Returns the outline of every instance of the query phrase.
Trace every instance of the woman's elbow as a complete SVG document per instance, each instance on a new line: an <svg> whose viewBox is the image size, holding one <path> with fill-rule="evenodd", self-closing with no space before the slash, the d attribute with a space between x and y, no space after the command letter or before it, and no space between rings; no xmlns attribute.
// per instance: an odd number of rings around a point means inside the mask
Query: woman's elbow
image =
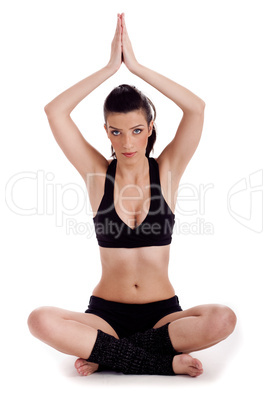
<svg viewBox="0 0 268 402"><path fill-rule="evenodd" d="M53 119L51 118L57 117L57 118L63 113L56 107L52 103L48 103L44 108L44 110L46 114L48 119Z"/></svg>
<svg viewBox="0 0 268 402"><path fill-rule="evenodd" d="M69 115L70 113L65 111L59 104L54 104L53 101L49 103L44 107L44 110L46 114L48 119L63 117L65 117Z"/></svg>
<svg viewBox="0 0 268 402"><path fill-rule="evenodd" d="M188 106L188 108L184 110L185 115L186 114L195 115L204 115L205 106L206 106L205 102L200 98L196 98L194 102L191 102Z"/></svg>
<svg viewBox="0 0 268 402"><path fill-rule="evenodd" d="M45 104L44 111L45 112L47 116L51 113L51 106L49 102L46 106Z"/></svg>
<svg viewBox="0 0 268 402"><path fill-rule="evenodd" d="M183 111L184 113L185 114L193 116L204 116L205 104L206 103L202 100L200 99L194 103L191 104L187 109Z"/></svg>
<svg viewBox="0 0 268 402"><path fill-rule="evenodd" d="M202 114L204 113L205 108L206 104L205 103L201 98L198 103L197 111Z"/></svg>

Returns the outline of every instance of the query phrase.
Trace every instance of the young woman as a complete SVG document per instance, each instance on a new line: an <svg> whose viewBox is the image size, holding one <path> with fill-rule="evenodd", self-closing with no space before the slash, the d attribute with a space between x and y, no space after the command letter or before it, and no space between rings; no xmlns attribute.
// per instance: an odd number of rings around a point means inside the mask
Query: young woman
<svg viewBox="0 0 268 402"><path fill-rule="evenodd" d="M160 374L164 375L185 374L198 377L203 371L201 362L188 354L209 347L223 340L231 334L236 324L236 316L230 308L220 305L202 305L182 311L178 299L168 278L168 266L177 190L181 177L199 142L203 125L205 103L201 99L180 85L138 63L135 57L127 31L124 14L118 14L116 32L112 42L110 60L106 66L62 93L45 107L51 129L61 149L85 180L92 208L95 214L94 221L102 265L102 278L94 290L86 313L78 313L50 307L38 308L29 315L28 323L31 333L44 342L61 352L79 357L74 364L79 374L88 375L102 368L118 371L128 374ZM70 114L77 104L102 83L118 71L122 63L133 73L151 85L174 102L184 112L175 136L156 159L149 156L156 136L154 124L155 110L150 100L134 87L122 85L114 89L107 98L104 105L105 129L114 151L112 160L108 160L86 141L72 120Z"/></svg>

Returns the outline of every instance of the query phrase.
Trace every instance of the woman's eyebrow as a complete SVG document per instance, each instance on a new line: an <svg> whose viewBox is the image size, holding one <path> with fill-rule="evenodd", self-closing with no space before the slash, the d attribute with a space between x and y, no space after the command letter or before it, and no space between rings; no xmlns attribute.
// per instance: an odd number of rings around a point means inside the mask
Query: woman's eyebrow
<svg viewBox="0 0 268 402"><path fill-rule="evenodd" d="M144 125L143 124L139 124L135 126L130 128L130 129L134 129L134 128L142 126L144 127ZM117 128L109 125L109 129L110 128L118 130L123 130L118 128Z"/></svg>
<svg viewBox="0 0 268 402"><path fill-rule="evenodd" d="M137 127L142 126L144 127L144 125L143 124L139 124L135 126L130 129L133 129Z"/></svg>
<svg viewBox="0 0 268 402"><path fill-rule="evenodd" d="M122 130L120 129L109 125L109 129L110 128L118 130Z"/></svg>

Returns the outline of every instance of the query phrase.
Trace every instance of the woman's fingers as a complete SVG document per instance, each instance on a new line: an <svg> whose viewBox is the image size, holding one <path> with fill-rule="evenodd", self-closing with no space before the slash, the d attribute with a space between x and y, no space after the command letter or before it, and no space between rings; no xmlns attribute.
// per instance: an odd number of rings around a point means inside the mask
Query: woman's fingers
<svg viewBox="0 0 268 402"><path fill-rule="evenodd" d="M117 20L116 31L115 35L120 36L121 32L121 18L119 13L117 16Z"/></svg>
<svg viewBox="0 0 268 402"><path fill-rule="evenodd" d="M134 53L128 34L125 21L125 14L123 13L121 14L122 28L123 30L122 35L123 55L123 60L128 69L131 71L134 69L137 64L137 61L135 57Z"/></svg>
<svg viewBox="0 0 268 402"><path fill-rule="evenodd" d="M122 24L126 31L125 15L123 12L121 17L122 21Z"/></svg>
<svg viewBox="0 0 268 402"><path fill-rule="evenodd" d="M117 71L119 68L122 62L122 34L121 19L121 15L117 13L117 22L116 29L113 40L112 39L111 50L111 54L109 64L110 65Z"/></svg>
<svg viewBox="0 0 268 402"><path fill-rule="evenodd" d="M125 15L123 12L121 15L122 30L126 35L128 35L125 21Z"/></svg>
<svg viewBox="0 0 268 402"><path fill-rule="evenodd" d="M114 37L114 41L119 41L121 42L122 29L121 22L121 15L119 14L117 14L117 20L116 29Z"/></svg>
<svg viewBox="0 0 268 402"><path fill-rule="evenodd" d="M131 47L131 44L128 33L125 20L125 16L124 12L121 16L122 24L122 41L126 46ZM132 51L133 53L133 49L131 49Z"/></svg>

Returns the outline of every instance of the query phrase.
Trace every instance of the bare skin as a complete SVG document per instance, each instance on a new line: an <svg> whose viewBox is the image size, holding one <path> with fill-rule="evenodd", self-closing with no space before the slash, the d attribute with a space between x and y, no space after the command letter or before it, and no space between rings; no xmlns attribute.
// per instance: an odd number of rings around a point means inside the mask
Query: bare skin
<svg viewBox="0 0 268 402"><path fill-rule="evenodd" d="M202 305L180 312L171 314L158 321L154 328L158 328L167 323L171 322L169 326L169 335L174 349L184 353L173 358L173 369L176 374L187 374L191 376L200 376L203 372L202 363L197 359L191 357L188 353L208 348L227 338L234 329L236 324L236 317L232 310L227 307L219 305ZM75 367L80 375L88 375L97 370L98 366L80 358L75 363Z"/></svg>
<svg viewBox="0 0 268 402"><path fill-rule="evenodd" d="M69 160L85 180L92 209L96 213L103 195L105 174L110 162L86 141L69 115L77 104L108 78L117 72L122 63L122 52L124 62L129 71L150 84L174 102L184 113L174 138L156 159L158 163L162 194L171 210L175 212L176 195L181 177L199 142L203 126L204 112L204 102L190 91L165 77L139 64L136 59L127 32L124 15L118 15L116 32L112 43L110 60L107 66L62 93L45 107L50 126L56 140ZM138 226L145 218L149 209L150 191L148 186L150 182L148 161L145 155L146 144L152 132L153 121L148 124L143 113L139 109L125 114L117 113L109 114L105 123L106 134L116 152L117 162L114 195L116 212L121 220L131 228ZM93 295L112 301L124 303L147 303L170 298L176 294L168 278L168 269L170 245L127 249L100 248L102 275L100 282L93 291ZM185 374L195 377L203 373L202 362L190 356L191 352L207 348L220 342L231 334L235 327L237 317L229 307L218 305L204 305L168 315L159 320L153 327L158 328L170 322L168 329L171 342L175 350L182 353L173 358L173 369L176 374ZM97 370L98 365L86 361L94 348L98 328L118 339L117 333L105 320L93 314L78 313L52 307L43 307L33 311L28 318L29 329L34 336L63 353L79 357L74 364L80 375L89 375ZM123 153L134 152L134 158L126 158Z"/></svg>
<svg viewBox="0 0 268 402"><path fill-rule="evenodd" d="M202 374L202 365L200 361L189 356L191 352L207 348L223 340L234 330L236 319L232 310L227 307L219 305L203 305L179 312L170 314L158 321L154 328L158 328L166 323L170 322L168 329L171 342L175 350L183 353L183 355L175 356L173 362L173 369L175 373L197 375ZM97 365L85 361L90 355L95 343L97 335L97 328L113 336L117 339L119 338L115 331L106 321L99 317L92 314L77 313L53 307L43 307L33 311L29 317L28 322L31 333L36 337L61 352L75 356L80 356L75 365L79 374L83 375L91 373L97 369Z"/></svg>
<svg viewBox="0 0 268 402"><path fill-rule="evenodd" d="M172 364L173 370L175 374L183 374L188 375L192 377L196 377L202 374L203 372L202 364L199 360L194 358L189 355L185 354L180 354L182 355L175 356ZM82 376L87 376L92 374L98 369L98 365L94 363L90 363L83 359L80 358L75 361L75 367L78 373Z"/></svg>

